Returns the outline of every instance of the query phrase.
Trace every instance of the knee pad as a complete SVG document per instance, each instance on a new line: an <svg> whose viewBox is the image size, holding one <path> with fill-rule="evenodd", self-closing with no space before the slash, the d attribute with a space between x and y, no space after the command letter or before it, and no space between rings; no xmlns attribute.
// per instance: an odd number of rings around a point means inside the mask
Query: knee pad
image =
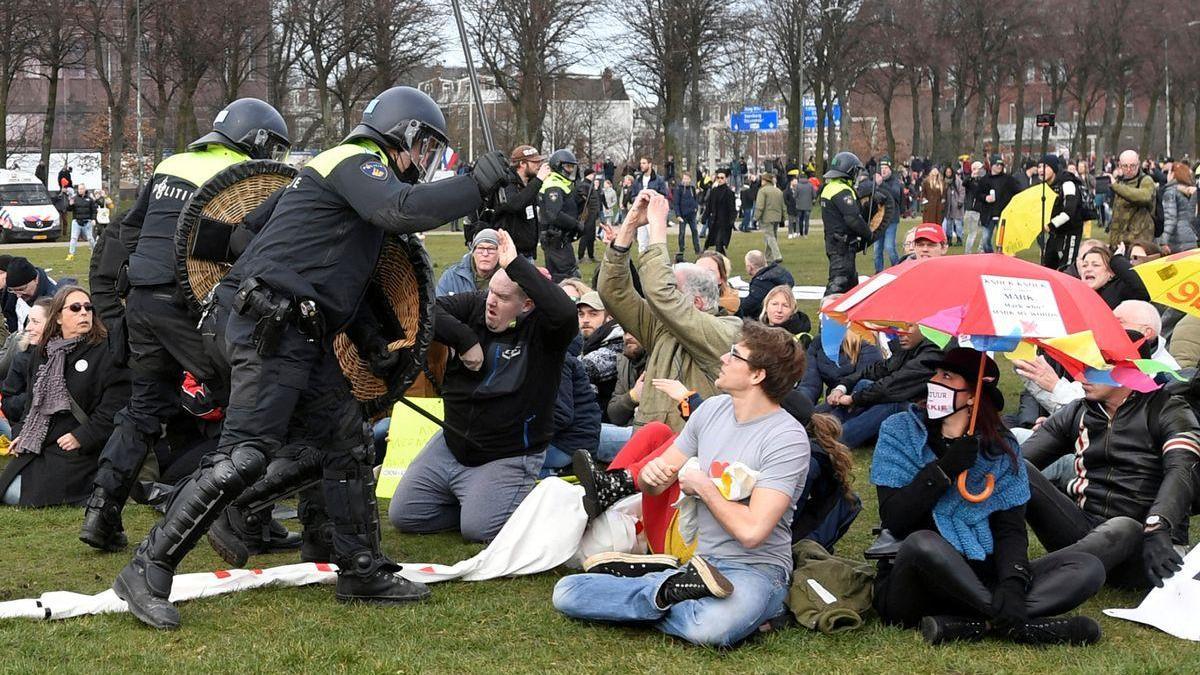
<svg viewBox="0 0 1200 675"><path fill-rule="evenodd" d="M240 492L247 486L255 482L265 471L267 464L266 456L255 446L244 444L235 447L226 458L219 459L213 466L212 479L214 485L225 491Z"/></svg>

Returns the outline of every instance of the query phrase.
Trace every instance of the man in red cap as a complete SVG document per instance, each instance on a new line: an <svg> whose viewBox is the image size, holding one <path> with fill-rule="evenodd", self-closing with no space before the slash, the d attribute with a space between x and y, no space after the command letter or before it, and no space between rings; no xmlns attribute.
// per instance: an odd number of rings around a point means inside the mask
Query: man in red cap
<svg viewBox="0 0 1200 675"><path fill-rule="evenodd" d="M922 223L913 230L913 254L916 259L936 258L945 255L948 249L947 239L941 226L934 223Z"/></svg>

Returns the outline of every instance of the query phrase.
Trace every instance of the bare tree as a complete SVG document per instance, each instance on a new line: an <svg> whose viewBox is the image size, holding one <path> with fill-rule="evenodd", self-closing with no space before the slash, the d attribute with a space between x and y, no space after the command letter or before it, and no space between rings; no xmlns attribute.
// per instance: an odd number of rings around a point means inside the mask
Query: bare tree
<svg viewBox="0 0 1200 675"><path fill-rule="evenodd" d="M585 46L582 37L596 6L587 0L527 0L523 2L504 0L466 0L468 30L479 53L482 70L490 75L513 107L516 137L537 147L542 147L545 112L552 78L574 64Z"/></svg>
<svg viewBox="0 0 1200 675"><path fill-rule="evenodd" d="M626 82L637 84L657 100L664 143L663 154L684 157L684 145L687 134L688 92L699 87L705 73L710 72L714 63L720 67L721 50L730 47L732 34L744 22L725 0L650 0L647 4L629 3L616 5L612 12L625 30L624 41L640 47L628 51L625 59L616 67L626 75ZM691 109L694 124L697 115L694 103Z"/></svg>
<svg viewBox="0 0 1200 675"><path fill-rule="evenodd" d="M359 29L361 5L340 0L312 0L305 3L295 3L291 8L291 20L295 22L296 36L301 50L297 64L306 82L316 90L319 110L319 133L322 141L326 143L339 136L339 125L335 126L333 120L334 80L338 69L347 67L347 58L359 48L365 33Z"/></svg>
<svg viewBox="0 0 1200 675"><path fill-rule="evenodd" d="M63 69L80 66L85 59L86 47L83 29L74 10L75 4L66 0L44 0L40 11L34 14L33 28L32 59L38 66L36 73L47 81L47 96L41 143L40 162L48 168L56 118L59 80Z"/></svg>
<svg viewBox="0 0 1200 675"><path fill-rule="evenodd" d="M7 163L7 107L13 83L18 73L23 70L33 56L32 50L35 33L34 20L36 5L30 0L0 0L0 62L0 167Z"/></svg>
<svg viewBox="0 0 1200 675"><path fill-rule="evenodd" d="M763 0L764 19L760 24L767 44L775 57L772 76L784 103L789 132L789 151L801 164L804 160L803 94L807 88L804 82L804 68L808 55L810 27L807 20L811 0Z"/></svg>
<svg viewBox="0 0 1200 675"><path fill-rule="evenodd" d="M143 60L144 66L143 75L152 83L151 96L145 91L138 92L145 104L149 106L153 116L153 132L151 136L150 159L155 166L161 161L168 142L167 121L179 84L179 79L166 50L166 41L162 39L149 40ZM157 36L167 35L169 18L162 12L152 12L149 16L143 15L143 21L149 28L148 32Z"/></svg>
<svg viewBox="0 0 1200 675"><path fill-rule="evenodd" d="M190 0L159 0L157 11L162 16L166 33L157 37L165 42L164 52L172 64L179 82L175 129L175 151L182 152L190 141L199 135L195 111L195 96L202 82L222 57L226 35L222 35L222 22L209 20L210 9Z"/></svg>
<svg viewBox="0 0 1200 675"><path fill-rule="evenodd" d="M254 70L254 56L259 54L272 36L270 16L263 16L263 4L247 2L235 3L224 5L215 22L220 46L220 54L214 68L217 79L221 86L222 102L227 103L239 98L240 90Z"/></svg>
<svg viewBox="0 0 1200 675"><path fill-rule="evenodd" d="M127 128L131 99L133 68L138 42L137 4L132 0L86 0L83 10L83 25L90 39L94 70L107 98L109 113L109 132L107 136L107 191L115 200L119 200L119 190L122 173L122 158L126 145ZM151 4L148 0L143 7L143 11Z"/></svg>

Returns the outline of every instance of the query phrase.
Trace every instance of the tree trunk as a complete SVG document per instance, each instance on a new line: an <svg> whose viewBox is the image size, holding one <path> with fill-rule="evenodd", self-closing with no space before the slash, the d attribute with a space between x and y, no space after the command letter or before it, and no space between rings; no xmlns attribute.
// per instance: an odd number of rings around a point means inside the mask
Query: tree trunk
<svg viewBox="0 0 1200 675"><path fill-rule="evenodd" d="M921 73L918 71L908 77L912 122L912 139L911 154L916 155L921 154L921 124L920 89ZM894 153L894 140L891 136L892 132L890 122L887 129L889 136L889 151ZM887 116L890 120L890 109Z"/></svg>
<svg viewBox="0 0 1200 675"><path fill-rule="evenodd" d="M885 98L881 97L883 121L886 139L886 150L889 157L897 157L896 140L894 132L891 108L892 104L892 97L889 96ZM872 152L873 150L873 139L872 137ZM916 110L916 106L914 106L914 113ZM917 154L914 149L913 154Z"/></svg>
<svg viewBox="0 0 1200 675"><path fill-rule="evenodd" d="M43 134L40 159L41 164L48 169L53 140L53 135L56 118L58 91L58 85L61 69L58 63L51 66L48 82L47 102L43 128Z"/></svg>
<svg viewBox="0 0 1200 675"><path fill-rule="evenodd" d="M1015 75L1016 89L1016 98L1014 110L1014 120L1015 125L1014 136L1014 150L1013 167L1015 172L1022 164L1024 137L1025 102L1025 77L1024 68L1018 66L1018 71Z"/></svg>
<svg viewBox="0 0 1200 675"><path fill-rule="evenodd" d="M1114 105L1114 120L1110 137L1109 152L1116 153L1121 146L1121 140L1125 118L1127 96L1125 87L1120 87ZM1159 99L1155 96L1151 96L1149 103L1148 118L1150 122L1145 128L1152 126L1154 113Z"/></svg>
<svg viewBox="0 0 1200 675"><path fill-rule="evenodd" d="M119 201L120 180L122 169L122 160L125 144L124 131L127 117L128 105L126 96L120 102L110 107L111 132L109 142L107 194L111 196L115 202Z"/></svg>
<svg viewBox="0 0 1200 675"><path fill-rule="evenodd" d="M982 156L984 153L984 132L983 130L984 120L988 114L989 103L988 98L981 94L976 103L973 127L972 131L973 137L972 138L976 156Z"/></svg>
<svg viewBox="0 0 1200 675"><path fill-rule="evenodd" d="M803 96L801 84L798 77L793 77L790 82L789 91L789 98L786 109L789 133L789 146L797 159L798 165L803 166L805 159L803 152L804 129L803 124Z"/></svg>
<svg viewBox="0 0 1200 675"><path fill-rule="evenodd" d="M953 154L945 152L945 146L942 134L940 111L941 87L941 72L939 68L933 66L930 79L931 91L930 110L932 155L944 160L951 158Z"/></svg>
<svg viewBox="0 0 1200 675"><path fill-rule="evenodd" d="M827 163L826 159L825 137L826 108L824 102L824 88L818 84L814 84L814 105L817 116L816 125L816 131L815 154L818 172L822 174Z"/></svg>
<svg viewBox="0 0 1200 675"><path fill-rule="evenodd" d="M1156 121L1159 100L1157 96L1150 97L1140 144L1139 147L1139 153L1141 157L1146 157L1150 156L1151 145L1153 137L1154 126ZM1114 152L1120 147L1114 144L1113 148Z"/></svg>
<svg viewBox="0 0 1200 675"><path fill-rule="evenodd" d="M193 137L189 135L191 129L194 124L195 115L194 108L194 98L199 82L195 81L181 83L180 98L176 116L175 147L175 152L184 152L187 146Z"/></svg>
<svg viewBox="0 0 1200 675"><path fill-rule="evenodd" d="M9 98L11 83L4 78L0 76L0 168L7 167L7 144L8 140L6 119L7 121L7 105Z"/></svg>
<svg viewBox="0 0 1200 675"><path fill-rule="evenodd" d="M997 88L996 94L992 102L990 121L993 152L1001 152L999 124L1000 124L1000 114L1002 103L999 86Z"/></svg>
<svg viewBox="0 0 1200 675"><path fill-rule="evenodd" d="M838 149L850 151L852 149L853 129L853 120L849 103L850 98L848 89L840 92L840 107L841 117Z"/></svg>
<svg viewBox="0 0 1200 675"><path fill-rule="evenodd" d="M965 91L960 85L955 94L953 106L951 113L951 119L950 142L953 144L949 150L951 156L957 155L963 148L963 132L962 125L966 102L965 97Z"/></svg>

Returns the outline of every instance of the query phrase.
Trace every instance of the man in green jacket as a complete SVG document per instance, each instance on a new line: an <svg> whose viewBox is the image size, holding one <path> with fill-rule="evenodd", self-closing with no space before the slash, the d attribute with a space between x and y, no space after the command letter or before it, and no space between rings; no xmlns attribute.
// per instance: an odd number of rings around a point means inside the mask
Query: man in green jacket
<svg viewBox="0 0 1200 675"><path fill-rule="evenodd" d="M718 286L712 275L692 263L670 264L671 255L667 243L668 199L649 189L639 194L605 254L601 267L598 286L604 306L628 334L632 334L644 347L647 357L643 388L632 423L636 428L652 421L661 421L678 433L684 423L676 401L650 384L656 378L676 379L705 398L718 393L713 382L720 369L720 359L738 339L742 320L731 316L718 316ZM630 274L630 252L638 227L648 223L649 246L637 262L643 296L634 289Z"/></svg>
<svg viewBox="0 0 1200 675"><path fill-rule="evenodd" d="M1121 153L1117 166L1112 173L1113 211L1109 236L1110 245L1114 247L1121 242L1150 241L1154 236L1154 225L1153 216L1157 194L1157 188L1154 179L1140 170L1140 158L1134 150L1127 150Z"/></svg>
<svg viewBox="0 0 1200 675"><path fill-rule="evenodd" d="M777 242L777 230L786 217L786 207L783 192L777 187L772 174L764 173L762 177L762 183L755 201L754 212L757 216L764 235L766 253L771 262L781 263L783 258Z"/></svg>

